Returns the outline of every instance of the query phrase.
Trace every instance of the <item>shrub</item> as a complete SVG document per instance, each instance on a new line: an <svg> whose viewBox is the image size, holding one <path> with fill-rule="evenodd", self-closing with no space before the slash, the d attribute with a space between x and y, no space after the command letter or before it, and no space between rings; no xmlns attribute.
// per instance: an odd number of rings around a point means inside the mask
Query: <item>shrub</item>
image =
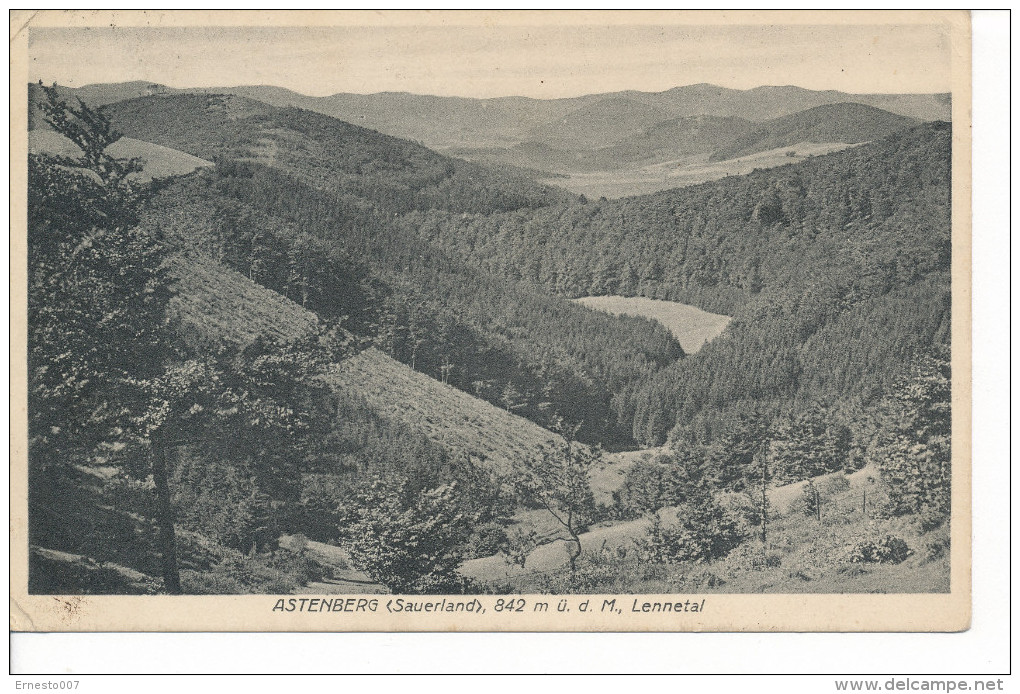
<svg viewBox="0 0 1020 694"><path fill-rule="evenodd" d="M817 514L819 501L818 497L819 493L818 487L810 479L804 486L801 492L791 505L791 511L809 516L814 516Z"/></svg>
<svg viewBox="0 0 1020 694"><path fill-rule="evenodd" d="M744 537L749 537L760 534L762 519L762 500L759 492L755 491L731 492L722 494L719 498L719 502L724 510L739 522L740 534ZM768 519L772 519L779 515L772 503L766 498L766 511Z"/></svg>
<svg viewBox="0 0 1020 694"><path fill-rule="evenodd" d="M464 557L463 545L471 531L471 520L458 508L454 484L408 494L406 482L394 490L377 483L359 495L350 526L340 528L346 535L345 545L357 566L393 592L416 594L465 592L467 585L457 570Z"/></svg>
<svg viewBox="0 0 1020 694"><path fill-rule="evenodd" d="M933 531L925 537L924 546L924 558L928 561L933 561L948 555L951 547L950 529L948 522Z"/></svg>
<svg viewBox="0 0 1020 694"><path fill-rule="evenodd" d="M845 564L839 567L837 571L839 575L852 578L864 575L869 571L860 564L856 563L854 564Z"/></svg>
<svg viewBox="0 0 1020 694"><path fill-rule="evenodd" d="M484 524L477 528L467 542L469 555L474 558L479 558L492 556L501 552L508 542L508 536L504 527L498 523L493 522Z"/></svg>
<svg viewBox="0 0 1020 694"><path fill-rule="evenodd" d="M705 568L700 568L687 576L687 583L690 587L698 589L701 588L715 588L724 585L727 581L716 573Z"/></svg>
<svg viewBox="0 0 1020 694"><path fill-rule="evenodd" d="M278 547L282 550L298 553L302 553L307 550L308 543L308 539L304 534L300 534L287 535L281 536L278 541Z"/></svg>
<svg viewBox="0 0 1020 694"><path fill-rule="evenodd" d="M505 534L505 541L500 550L503 555L504 561L509 565L516 565L525 568L527 558L538 545L537 530L531 529L526 532L518 528Z"/></svg>
<svg viewBox="0 0 1020 694"><path fill-rule="evenodd" d="M310 576L315 575L306 564L306 560L300 560L286 552L262 555L250 558L231 551L208 571L181 570L183 592L187 594L289 594L297 587L306 583Z"/></svg>
<svg viewBox="0 0 1020 694"><path fill-rule="evenodd" d="M861 540L850 546L846 554L846 561L850 563L900 563L907 559L913 552L902 538L888 534L881 538Z"/></svg>
<svg viewBox="0 0 1020 694"><path fill-rule="evenodd" d="M300 585L305 585L310 582L320 581L324 578L325 572L323 566L308 555L305 549L293 550L281 548L271 554L267 562L269 566L293 577L294 581Z"/></svg>
<svg viewBox="0 0 1020 694"><path fill-rule="evenodd" d="M744 540L739 520L725 510L717 503L709 499L700 503L685 503L678 511L676 524L664 525L658 515L654 517L646 537L638 542L639 549L648 560L660 563L675 563L688 561L699 562L723 557Z"/></svg>
<svg viewBox="0 0 1020 694"><path fill-rule="evenodd" d="M825 496L830 496L840 494L849 490L851 486L849 479L845 474L834 474L824 478L819 482L818 487L821 494Z"/></svg>
<svg viewBox="0 0 1020 694"><path fill-rule="evenodd" d="M573 572L562 571L554 573L540 575L537 587L539 592L553 594L587 594L619 592L621 581L632 581L635 577L618 550L603 547L597 550L584 552L579 556Z"/></svg>

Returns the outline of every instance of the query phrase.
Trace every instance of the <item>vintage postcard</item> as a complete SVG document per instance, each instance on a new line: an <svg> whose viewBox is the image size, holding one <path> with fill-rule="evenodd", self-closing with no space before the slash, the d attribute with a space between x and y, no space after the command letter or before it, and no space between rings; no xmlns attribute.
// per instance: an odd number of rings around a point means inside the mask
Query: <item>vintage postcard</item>
<svg viewBox="0 0 1020 694"><path fill-rule="evenodd" d="M22 631L955 631L970 622L970 18L966 12L453 12L16 11L11 14L11 247L12 251L11 630Z"/></svg>

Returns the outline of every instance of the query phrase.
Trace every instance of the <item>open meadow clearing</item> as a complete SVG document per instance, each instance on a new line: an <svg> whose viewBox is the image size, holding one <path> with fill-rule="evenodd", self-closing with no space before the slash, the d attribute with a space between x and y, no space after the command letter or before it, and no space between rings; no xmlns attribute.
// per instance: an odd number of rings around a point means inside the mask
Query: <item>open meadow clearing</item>
<svg viewBox="0 0 1020 694"><path fill-rule="evenodd" d="M142 160L143 170L137 175L138 181L148 181L154 179L185 175L201 167L211 167L214 163L178 150L144 141L126 137L122 137L108 148L111 156L124 159L136 158ZM54 131L46 130L33 130L29 136L29 150L34 153L44 153L72 157L80 156L81 150L67 138Z"/></svg>
<svg viewBox="0 0 1020 694"><path fill-rule="evenodd" d="M647 194L670 189L695 185L727 177L747 174L756 169L767 169L800 162L806 159L856 146L843 143L802 143L717 162L708 160L709 154L691 156L684 159L645 165L640 167L583 173L569 173L560 178L545 180L547 184L559 186L594 199L601 197L612 199Z"/></svg>
<svg viewBox="0 0 1020 694"><path fill-rule="evenodd" d="M719 335L724 330L731 320L730 316L709 313L690 305L675 302L652 299L644 297L599 296L578 298L576 302L594 309L617 315L621 314L644 317L657 321L670 330L687 354L695 353L706 343Z"/></svg>

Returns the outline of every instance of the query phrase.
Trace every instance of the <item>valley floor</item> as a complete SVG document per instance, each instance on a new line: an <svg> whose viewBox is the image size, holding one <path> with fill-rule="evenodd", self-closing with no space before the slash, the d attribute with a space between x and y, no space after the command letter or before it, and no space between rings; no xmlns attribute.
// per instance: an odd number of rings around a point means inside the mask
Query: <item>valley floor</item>
<svg viewBox="0 0 1020 694"><path fill-rule="evenodd" d="M695 185L731 176L747 174L756 169L766 169L799 162L811 157L821 155L855 146L842 143L799 143L794 145L718 162L709 162L706 155L680 160L644 165L633 168L585 173L566 173L565 178L547 179L544 183L558 186L593 199L604 197L611 199L648 194L664 190Z"/></svg>

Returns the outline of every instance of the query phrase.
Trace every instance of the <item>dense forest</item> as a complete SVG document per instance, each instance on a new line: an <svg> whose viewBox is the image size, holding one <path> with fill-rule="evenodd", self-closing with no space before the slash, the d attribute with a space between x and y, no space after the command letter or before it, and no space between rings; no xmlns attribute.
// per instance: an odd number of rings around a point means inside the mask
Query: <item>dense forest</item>
<svg viewBox="0 0 1020 694"><path fill-rule="evenodd" d="M631 440L652 446L663 442L678 423L712 437L711 419L749 400L773 402L773 414L818 401L865 406L879 397L922 346L948 342L949 188L949 125L925 125L877 143L792 166L675 191L625 200L544 204L556 195L521 195L514 210L488 203L484 213L469 214L456 196L441 203L404 187L396 197L342 184L350 174L350 160L312 156L291 162L280 154L268 164L239 142L259 141L268 107L261 105L256 115L229 119L230 132L209 144L165 133L161 142L220 162L214 172L177 185L178 205L201 204L202 213L178 210L167 217L186 220L193 238L196 218L208 220L204 242L227 264L323 315L348 316L353 331L373 335L384 350L408 364L544 424L553 412L583 426L582 439L616 446ZM687 361L663 331L650 323L602 319L549 297L542 288L565 297L618 294L680 301L736 317L726 336ZM415 185L429 178L421 173L410 176L406 143L345 125L309 129L306 120L333 120L293 108L274 112L270 121L332 149L342 137L370 142L359 149L396 163ZM132 125L131 135L151 137L152 103L165 99L122 102L112 112ZM189 96L182 107L216 123L219 104L211 97ZM232 97L237 109L253 109L249 101ZM247 155L241 162L222 154Z"/></svg>
<svg viewBox="0 0 1020 694"><path fill-rule="evenodd" d="M651 563L722 561L764 524L769 502L744 499L748 490L878 465L888 486L882 514L917 518L924 533L944 526L949 506L950 126L925 124L858 147L785 167L642 197L591 201L534 182L521 170L484 168L315 113L228 96L181 94L134 99L97 110L62 103L56 90L44 90L43 112L51 126L82 148L81 158L35 154L29 160L29 461L33 590L52 593L70 585L87 592L286 592L321 577L305 546L284 537L337 545L377 584L401 592L452 592L480 588L458 572L464 560L502 555L524 567L529 553L548 541L520 524L520 515L547 510L567 534L570 585L539 585L542 590L605 587L578 581L586 561L580 537L591 527L678 508L675 528L654 523L638 554ZM339 388L329 374L367 347L555 433L557 442L502 473L452 451L367 404L350 373ZM641 296L677 301L734 317L724 333L690 356L663 326L648 319L607 315L569 301L591 295ZM133 177L142 165L106 153L121 133L216 162L188 175L146 184ZM589 480L603 468L603 451L663 445L659 457L628 468L610 503L596 504Z"/></svg>
<svg viewBox="0 0 1020 694"><path fill-rule="evenodd" d="M450 215L437 211L401 218L406 230L492 274L542 286L564 296L620 294L678 301L735 317L726 333L690 358L674 363L625 395L618 405L622 420L631 419L636 440L652 445L662 442L676 425L709 435L727 412L745 403L774 404L773 413L818 402L846 407L872 405L918 354L949 343L949 264L950 129L946 123L920 126L878 142L790 166L644 197L557 206L486 216Z"/></svg>
<svg viewBox="0 0 1020 694"><path fill-rule="evenodd" d="M441 249L420 244L401 221L409 207L434 211L434 200L415 187L434 174L456 177L457 166L478 169L477 165L451 161L415 145L340 123L309 132L306 120L333 121L325 117L293 109L274 110L272 123L300 133L323 152L345 151L341 138L368 143L348 149L370 152L373 171L396 166L401 175L378 175L386 184L368 185L375 174L359 175L360 187L347 185L351 160L323 155L266 163L241 142L257 142L262 132L278 133L279 128L268 129L262 110L239 98L242 115L226 121L205 96L184 98L185 116L191 108L228 131L216 140L164 134L160 141L217 161L215 170L186 177L161 189L142 223L171 236L328 319L336 321L412 367L545 425L557 416L580 426L581 439L616 446L632 442L630 422L619 417L614 400L627 388L683 356L681 348L663 327L645 319L609 316L574 305L527 283L480 271ZM499 191L516 191L519 178L465 176L460 182L473 188L440 203L450 214L463 214L468 201L493 213L507 209L500 203L485 203L485 187L497 181ZM148 103L148 112L166 116L158 108L171 99L144 99L113 105L111 120L136 137L152 136L136 102ZM550 189L530 184L516 202L534 209L558 197ZM514 196L500 194L491 199L504 202Z"/></svg>

